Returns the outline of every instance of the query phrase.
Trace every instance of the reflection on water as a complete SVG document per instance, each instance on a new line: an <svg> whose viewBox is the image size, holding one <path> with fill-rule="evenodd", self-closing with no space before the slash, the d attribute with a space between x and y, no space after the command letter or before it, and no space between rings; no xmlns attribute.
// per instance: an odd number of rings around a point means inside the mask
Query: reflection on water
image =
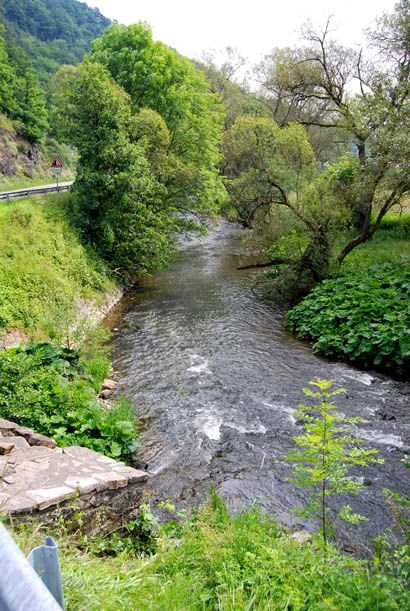
<svg viewBox="0 0 410 611"><path fill-rule="evenodd" d="M339 399L340 408L346 415L361 415L366 420L359 426L362 436L381 451L386 460L386 466L366 469L369 488L350 504L373 520L359 529L366 538L391 522L380 491L386 485L405 491L407 473L400 460L410 444L409 389L405 383L397 383L377 374L361 372L344 364L330 362L314 356L309 346L297 340L283 329L283 311L258 299L250 290L253 272L236 270L240 230L224 221L219 228L207 236L181 241L175 261L171 267L138 287L110 318L110 324L118 328L113 344L114 366L122 375L121 388L133 400L137 414L145 423L142 432L144 447L142 457L153 476L150 486L154 498L170 498L181 504L191 504L201 500L213 483L235 508L244 502L257 501L261 508L275 512L286 525L295 522L288 509L300 501L303 493L286 483L289 467L282 457L293 445L292 436L301 432L292 410L303 398L302 387L315 377L330 378L349 389L348 395Z"/></svg>

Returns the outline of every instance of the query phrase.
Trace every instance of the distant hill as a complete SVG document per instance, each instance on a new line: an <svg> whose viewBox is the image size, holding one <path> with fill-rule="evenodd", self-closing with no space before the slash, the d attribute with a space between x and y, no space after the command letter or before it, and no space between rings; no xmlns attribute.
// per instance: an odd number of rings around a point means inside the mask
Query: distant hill
<svg viewBox="0 0 410 611"><path fill-rule="evenodd" d="M6 26L6 43L11 46L17 46L23 49L41 80L45 83L49 80L50 74L57 70L60 64L73 64L81 61L90 47L90 42L101 35L105 28L113 22L102 15L98 9L89 7L85 3L74 0L0 0L0 22Z"/></svg>

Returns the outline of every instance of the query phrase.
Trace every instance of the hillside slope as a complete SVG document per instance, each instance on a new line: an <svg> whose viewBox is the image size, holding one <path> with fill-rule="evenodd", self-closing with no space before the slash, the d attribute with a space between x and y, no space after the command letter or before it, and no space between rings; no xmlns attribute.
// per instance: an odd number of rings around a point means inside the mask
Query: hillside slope
<svg viewBox="0 0 410 611"><path fill-rule="evenodd" d="M21 47L28 56L34 68L42 81L47 82L51 74L58 69L59 65L76 63L82 60L90 45L91 40L101 35L104 29L111 24L110 20L102 15L98 9L88 7L85 3L74 0L0 0L0 22L6 26L7 43Z"/></svg>

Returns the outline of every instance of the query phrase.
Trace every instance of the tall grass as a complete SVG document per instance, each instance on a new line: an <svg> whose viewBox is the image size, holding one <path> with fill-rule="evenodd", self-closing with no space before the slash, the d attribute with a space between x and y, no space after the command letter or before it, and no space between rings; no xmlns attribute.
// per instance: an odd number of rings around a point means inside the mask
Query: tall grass
<svg viewBox="0 0 410 611"><path fill-rule="evenodd" d="M344 556L331 548L325 561L319 544L314 540L301 545L289 534L279 529L270 517L262 515L257 509L250 509L235 516L230 516L221 500L214 496L210 504L204 506L195 517L183 523L180 534L160 537L158 551L154 554L135 557L122 553L115 557L97 558L83 546L81 551L70 544L68 539L61 536L59 540L65 596L68 610L86 609L95 610L181 611L198 610L279 610L305 611L316 610L357 610L377 611L409 608L410 596L403 584L371 570L365 563ZM26 551L36 543L27 533L18 537Z"/></svg>
<svg viewBox="0 0 410 611"><path fill-rule="evenodd" d="M345 273L351 270L363 270L365 273L369 267L376 264L392 263L395 264L410 264L410 213L404 213L400 216L393 213L389 213L383 218L378 230L373 237L357 247L347 256L342 265L341 272Z"/></svg>

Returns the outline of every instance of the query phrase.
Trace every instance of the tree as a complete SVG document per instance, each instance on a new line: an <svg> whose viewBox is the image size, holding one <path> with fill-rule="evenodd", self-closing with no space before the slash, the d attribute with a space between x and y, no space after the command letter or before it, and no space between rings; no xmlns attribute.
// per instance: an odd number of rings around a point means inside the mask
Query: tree
<svg viewBox="0 0 410 611"><path fill-rule="evenodd" d="M219 66L214 52L210 51L203 53L201 60L196 64L203 72L212 92L219 95L225 110L225 129L229 129L239 116L248 114L259 116L266 116L267 112L263 105L250 90L248 85L244 77L240 82L238 79L238 73L245 65L246 61L239 53L236 48L230 47L226 47Z"/></svg>
<svg viewBox="0 0 410 611"><path fill-rule="evenodd" d="M3 37L4 31L4 27L0 25L0 111L9 115L17 110L17 103L15 97L16 83L17 77L14 70L10 64L8 55L5 49L5 45Z"/></svg>
<svg viewBox="0 0 410 611"><path fill-rule="evenodd" d="M380 459L375 458L376 450L364 450L360 445L362 441L353 435L353 426L362 420L358 418L347 418L336 412L337 406L331 401L332 397L347 391L342 388L331 390L333 382L328 380L309 381L310 386L316 387L318 391L307 387L303 389L304 394L316 401L312 406L299 405L296 416L304 422L305 433L293 438L299 448L289 453L286 459L295 464L293 476L289 481L297 485L310 488L310 492L308 502L303 509L298 509L298 514L306 518L314 517L320 521L324 547L326 549L329 535L333 534L333 527L330 515L329 498L342 493L357 494L364 486L358 480L347 473L354 466L366 467L371 463L384 462ZM339 518L354 524L367 519L361 515L352 513L350 505L345 505L339 511Z"/></svg>
<svg viewBox="0 0 410 611"><path fill-rule="evenodd" d="M135 142L135 125L132 120L131 109L129 97L100 64L88 62L77 68L67 67L59 72L55 94L55 99L61 135L77 148L79 154L78 169L74 189L76 219L84 235L108 261L128 278L162 265L167 261L170 253L170 233L176 227L170 210L164 207L163 196L164 188L156 178L148 160L149 150L148 143L142 138Z"/></svg>
<svg viewBox="0 0 410 611"><path fill-rule="evenodd" d="M280 235L276 235L274 243L269 250L270 260L254 267L288 265L287 283L289 289L280 288L281 297L291 300L309 291L315 284L328 276L330 267L330 250L329 237L337 229L343 229L350 214L344 201L337 201L318 171L316 159L304 128L296 124L290 124L282 128L270 119L247 116L239 118L226 133L223 148L225 156L225 172L228 178L227 187L240 222L247 227L259 227L277 221L279 214L286 215L285 227L280 227L283 235L289 237L294 247L294 230L303 237L298 243L298 253L292 247L288 253ZM292 285L297 288L295 296Z"/></svg>
<svg viewBox="0 0 410 611"><path fill-rule="evenodd" d="M23 124L23 133L27 138L33 142L39 141L44 136L48 129L47 112L45 95L38 82L37 76L32 68L27 68L17 80L16 96L18 107L14 114L14 118L19 119Z"/></svg>
<svg viewBox="0 0 410 611"><path fill-rule="evenodd" d="M205 215L215 213L218 201L223 201L225 195L223 185L218 175L217 167L220 160L219 146L223 128L223 110L217 96L211 93L203 76L190 62L162 43L153 41L150 29L146 24L140 23L128 27L112 25L99 40L93 41L91 59L105 66L117 83L129 94L133 113L137 114L141 108L149 108L159 114L165 122L170 138L170 152L174 155L175 172L170 174L166 183L168 197L179 211L184 213L191 211Z"/></svg>
<svg viewBox="0 0 410 611"><path fill-rule="evenodd" d="M302 124L349 133L357 146L360 171L357 178L357 198L354 205L359 230L356 236L343 246L339 254L339 264L357 246L371 237L378 228L381 220L388 210L397 203L409 187L410 155L410 104L410 6L406 0L399 0L392 15L384 15L378 22L376 29L368 34L370 43L377 55L373 62L364 62L363 53L345 48L330 39L330 20L322 33L318 33L308 26L303 32L307 45L302 49L279 54L271 80L280 94L280 102L299 112L298 119ZM352 95L349 90L353 82L358 83L360 93ZM307 117L304 112L307 107L309 111ZM312 111L317 110L317 117Z"/></svg>

